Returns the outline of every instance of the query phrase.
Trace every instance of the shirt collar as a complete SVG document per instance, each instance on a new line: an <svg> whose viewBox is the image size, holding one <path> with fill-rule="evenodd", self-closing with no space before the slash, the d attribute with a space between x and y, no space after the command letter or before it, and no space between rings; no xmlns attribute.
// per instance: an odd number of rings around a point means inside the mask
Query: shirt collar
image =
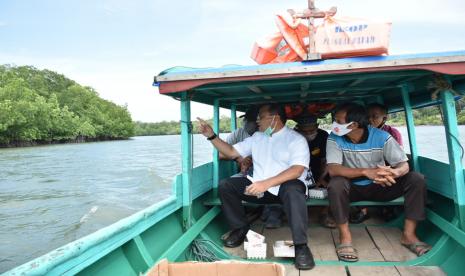
<svg viewBox="0 0 465 276"><path fill-rule="evenodd" d="M279 130L279 131L272 134L271 138L275 137L280 136L287 131L288 127L287 129L287 126L283 126L283 128Z"/></svg>
<svg viewBox="0 0 465 276"><path fill-rule="evenodd" d="M371 127L364 127L363 131L364 129L363 135L359 143L356 144L362 144L367 142L369 135L369 128ZM354 144L345 134L343 137L347 142Z"/></svg>

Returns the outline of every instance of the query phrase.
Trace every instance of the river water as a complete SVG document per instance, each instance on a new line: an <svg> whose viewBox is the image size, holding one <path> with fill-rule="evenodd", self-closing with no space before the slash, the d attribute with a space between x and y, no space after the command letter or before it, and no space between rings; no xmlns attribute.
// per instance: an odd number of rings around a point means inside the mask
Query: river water
<svg viewBox="0 0 465 276"><path fill-rule="evenodd" d="M181 169L180 136L153 136L149 137L135 137L129 140L78 144L67 144L26 148L0 149L0 273L113 223L167 197L171 192L172 179ZM416 128L419 154L447 163L447 150L443 127L424 126ZM212 161L211 146L201 135L194 135L194 162L195 166ZM407 133L405 127L399 127L404 139L406 152L409 152ZM465 127L460 127L461 143L465 146Z"/></svg>

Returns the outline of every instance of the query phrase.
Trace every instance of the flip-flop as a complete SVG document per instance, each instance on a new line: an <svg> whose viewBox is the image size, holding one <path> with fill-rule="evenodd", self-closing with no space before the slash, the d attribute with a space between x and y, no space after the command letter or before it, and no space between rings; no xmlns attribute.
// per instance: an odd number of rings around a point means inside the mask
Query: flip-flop
<svg viewBox="0 0 465 276"><path fill-rule="evenodd" d="M349 244L340 244L336 246L336 252L338 257L341 261L350 262L356 262L359 260L358 257L358 253L351 243L347 243ZM345 252L341 251L345 248L350 248L354 251L352 252Z"/></svg>
<svg viewBox="0 0 465 276"><path fill-rule="evenodd" d="M420 241L421 242L417 242L410 244L401 244L419 257L425 254L431 250L432 248L431 246L425 243Z"/></svg>

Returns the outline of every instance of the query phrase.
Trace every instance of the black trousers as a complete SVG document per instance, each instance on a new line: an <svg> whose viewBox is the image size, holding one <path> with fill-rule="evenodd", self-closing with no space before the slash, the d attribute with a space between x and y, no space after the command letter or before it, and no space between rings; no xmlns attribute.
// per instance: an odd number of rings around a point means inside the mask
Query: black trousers
<svg viewBox="0 0 465 276"><path fill-rule="evenodd" d="M410 172L405 175L396 179L396 183L388 187L384 187L374 183L364 186L352 184L350 180L341 176L331 177L328 187L328 195L330 204L330 208L337 224L343 224L348 221L350 208L350 202L363 201L363 200L372 201L390 201L404 195L404 200L405 218L417 221L425 220L425 208L427 193L425 180L423 175L416 172Z"/></svg>
<svg viewBox="0 0 465 276"><path fill-rule="evenodd" d="M301 181L296 179L285 182L280 186L278 197L266 191L263 197L259 198L255 196L244 195L245 187L251 184L251 181L244 177L231 177L220 181L219 190L219 196L221 200L223 212L228 223L232 230L248 226L248 222L246 217L244 208L242 205L242 200L253 203L268 204L278 203L283 204L284 211L288 219L292 234L294 244L307 244L307 235L308 217L306 203L306 185Z"/></svg>

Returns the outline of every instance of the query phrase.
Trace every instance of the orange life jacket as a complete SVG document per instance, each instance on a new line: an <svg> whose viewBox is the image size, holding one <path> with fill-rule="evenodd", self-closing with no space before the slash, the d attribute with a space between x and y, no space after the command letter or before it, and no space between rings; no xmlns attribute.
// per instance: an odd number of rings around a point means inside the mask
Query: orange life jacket
<svg viewBox="0 0 465 276"><path fill-rule="evenodd" d="M320 25L316 26L315 37L315 52L321 54L322 58L339 58L361 56L383 55L388 53L389 40L391 27L391 23L385 22L372 22L367 20L347 17L335 17L327 16ZM309 28L298 19L295 19L288 14L276 15L275 21L279 30L279 32L259 40L254 45L251 57L259 64L291 62L305 60L308 52Z"/></svg>
<svg viewBox="0 0 465 276"><path fill-rule="evenodd" d="M285 113L287 118L289 119L293 119L297 118L302 115L306 114L307 115L313 115L317 117L321 117L324 116L330 112L334 109L336 105L333 103L314 103L306 104L302 103L299 103L295 104L286 104L284 107Z"/></svg>

